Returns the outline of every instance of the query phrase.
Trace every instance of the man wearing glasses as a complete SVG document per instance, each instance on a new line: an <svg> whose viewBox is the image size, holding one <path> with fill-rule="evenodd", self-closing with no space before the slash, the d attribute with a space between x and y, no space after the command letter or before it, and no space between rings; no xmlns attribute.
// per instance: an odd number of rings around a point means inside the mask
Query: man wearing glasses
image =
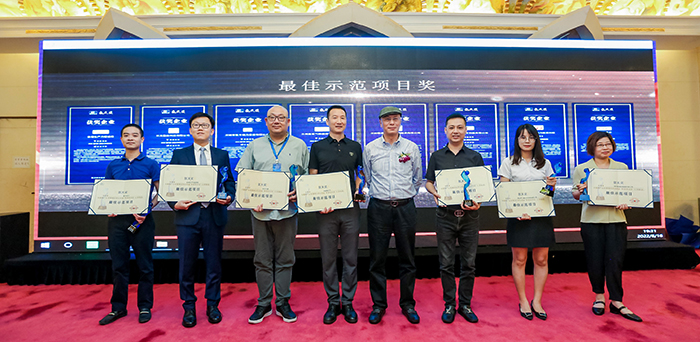
<svg viewBox="0 0 700 342"><path fill-rule="evenodd" d="M296 321L297 317L290 307L289 300L291 296L290 288L292 275L292 268L295 262L294 243L297 230L297 218L296 195L294 190L287 195L291 201L287 210L263 210L261 205L252 210L252 224L255 251L254 262L259 293L258 303L254 312L247 321L251 324L257 324L272 313L273 283L276 297L275 304L276 314L282 318L284 322L291 323ZM301 139L291 136L288 132L290 121L288 112L284 107L277 105L270 108L265 119L269 134L254 140L247 146L235 169L251 169L261 171L288 172L293 164L298 167L298 174L305 174L308 166L309 154L307 146Z"/></svg>
<svg viewBox="0 0 700 342"><path fill-rule="evenodd" d="M420 323L420 318L415 309L416 302L413 297L416 274L414 255L416 224L416 210L413 198L418 192L422 182L421 154L418 146L410 140L401 137L399 133L402 121L402 110L392 106L381 109L379 117L384 134L366 145L363 160L366 179L369 186L370 201L368 205L367 218L370 249L370 290L373 302L373 310L368 318L371 325L380 323L387 307L386 274L386 260L390 239L393 232L399 260L400 294L399 302L403 314L411 324Z"/></svg>
<svg viewBox="0 0 700 342"><path fill-rule="evenodd" d="M195 305L197 298L194 292L195 270L195 264L198 258L200 245L202 246L206 268L206 284L205 297L207 301L207 316L210 323L215 324L222 320L222 315L218 307L221 296L220 286L221 280L221 257L224 231L228 218L227 208L235 194L235 184L232 177L229 156L226 151L211 146L210 138L214 132L214 120L210 115L200 112L192 115L190 119L190 133L194 141L193 145L180 149L174 150L170 164L193 165L216 165L220 171L226 166L229 175L223 185L228 196L226 200L218 199L213 203L198 202L183 200L168 203L175 212L175 223L177 228L179 263L179 278L180 296L183 301L184 314L182 324L186 327L193 327L197 324ZM217 190L222 179L222 175L218 171Z"/></svg>

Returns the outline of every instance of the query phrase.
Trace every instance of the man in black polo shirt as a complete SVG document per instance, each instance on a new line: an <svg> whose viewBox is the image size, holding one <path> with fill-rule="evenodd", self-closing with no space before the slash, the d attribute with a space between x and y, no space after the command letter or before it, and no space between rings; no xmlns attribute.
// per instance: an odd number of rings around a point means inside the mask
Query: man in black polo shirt
<svg viewBox="0 0 700 342"><path fill-rule="evenodd" d="M356 202L353 208L335 211L331 208L327 208L317 214L316 218L318 223L320 247L323 270L323 280L329 303L328 309L323 318L324 324L332 324L341 312L348 323L356 323L358 318L352 304L357 286L357 265L359 230L359 207ZM362 152L360 144L345 137L344 132L347 122L347 115L344 107L335 105L330 107L327 111L327 124L330 128L329 136L312 144L310 153L309 166L309 174L349 171L351 191L355 192L357 180L355 176L355 171L362 163ZM342 281L342 299L340 296L336 263L338 242L339 235L342 249L343 268Z"/></svg>
<svg viewBox="0 0 700 342"><path fill-rule="evenodd" d="M478 318L471 309L471 302L475 276L475 262L479 233L479 212L480 204L473 200L473 206L467 207L462 204L458 206L439 206L436 210L436 228L443 295L445 309L442 315L443 323L453 323L455 316L455 292L456 288L454 271L455 253L455 241L459 241L459 250L461 266L459 288L459 306L456 311L468 321L474 323L478 322ZM439 170L480 166L484 165L481 155L465 146L464 141L466 133L466 120L460 113L453 113L447 117L444 131L449 141L448 145L441 149L434 152L430 157L426 175L426 190L434 196L437 204L440 197L435 188L435 171Z"/></svg>

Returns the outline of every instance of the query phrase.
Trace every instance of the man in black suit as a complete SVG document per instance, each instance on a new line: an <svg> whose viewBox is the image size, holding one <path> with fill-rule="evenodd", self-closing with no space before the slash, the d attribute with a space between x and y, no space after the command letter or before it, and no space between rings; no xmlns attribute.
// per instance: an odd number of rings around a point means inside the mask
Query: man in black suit
<svg viewBox="0 0 700 342"><path fill-rule="evenodd" d="M182 323L186 327L194 327L196 323L196 316L195 305L197 299L194 292L195 264L198 258L200 243L204 250L204 258L206 266L206 286L205 297L207 301L207 315L210 323L215 324L221 321L222 315L218 308L221 297L220 285L221 279L221 258L224 230L228 217L227 208L235 194L235 184L233 180L228 152L211 146L210 138L214 132L214 119L209 115L201 112L193 115L190 119L190 133L194 140L194 144L185 148L174 150L170 164L193 165L217 165L220 172L218 172L217 189L220 189L222 177L221 172L226 166L228 175L227 179L223 185L228 197L224 200L220 199L210 203L203 203L185 200L168 203L175 211L175 223L177 227L179 254L179 272L180 294L185 312Z"/></svg>

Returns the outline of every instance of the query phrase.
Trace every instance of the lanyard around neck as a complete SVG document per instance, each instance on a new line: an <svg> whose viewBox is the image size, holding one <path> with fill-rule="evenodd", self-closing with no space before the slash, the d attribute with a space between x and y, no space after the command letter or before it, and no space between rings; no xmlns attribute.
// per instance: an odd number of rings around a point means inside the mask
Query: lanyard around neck
<svg viewBox="0 0 700 342"><path fill-rule="evenodd" d="M275 157L276 160L279 160L279 156L285 147L287 143L289 138L289 134L288 133L282 145L282 146L279 151L280 152L276 152L274 146L272 139L270 138L269 142L273 153Z"/></svg>

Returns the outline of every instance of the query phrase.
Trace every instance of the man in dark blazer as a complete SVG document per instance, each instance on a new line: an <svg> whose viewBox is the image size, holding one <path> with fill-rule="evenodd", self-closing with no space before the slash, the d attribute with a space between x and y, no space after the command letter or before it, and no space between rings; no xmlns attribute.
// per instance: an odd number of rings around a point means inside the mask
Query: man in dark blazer
<svg viewBox="0 0 700 342"><path fill-rule="evenodd" d="M197 299L194 293L195 269L195 264L198 258L200 243L203 248L204 258L206 266L206 286L205 297L207 301L207 316L210 323L215 324L221 321L222 315L218 308L221 297L220 285L221 281L221 257L224 231L228 218L227 208L235 194L235 184L233 180L228 152L211 146L210 138L214 132L214 119L209 115L201 112L193 115L190 119L190 133L194 140L194 144L185 148L174 150L170 164L191 165L217 165L219 170L217 184L217 189L221 189L222 176L221 172L226 166L228 176L223 185L228 197L224 200L218 198L215 202L207 203L182 200L177 202L168 202L175 212L175 223L177 227L179 254L179 274L180 296L183 301L184 314L182 324L186 327L194 327L196 323L196 315L195 304Z"/></svg>

